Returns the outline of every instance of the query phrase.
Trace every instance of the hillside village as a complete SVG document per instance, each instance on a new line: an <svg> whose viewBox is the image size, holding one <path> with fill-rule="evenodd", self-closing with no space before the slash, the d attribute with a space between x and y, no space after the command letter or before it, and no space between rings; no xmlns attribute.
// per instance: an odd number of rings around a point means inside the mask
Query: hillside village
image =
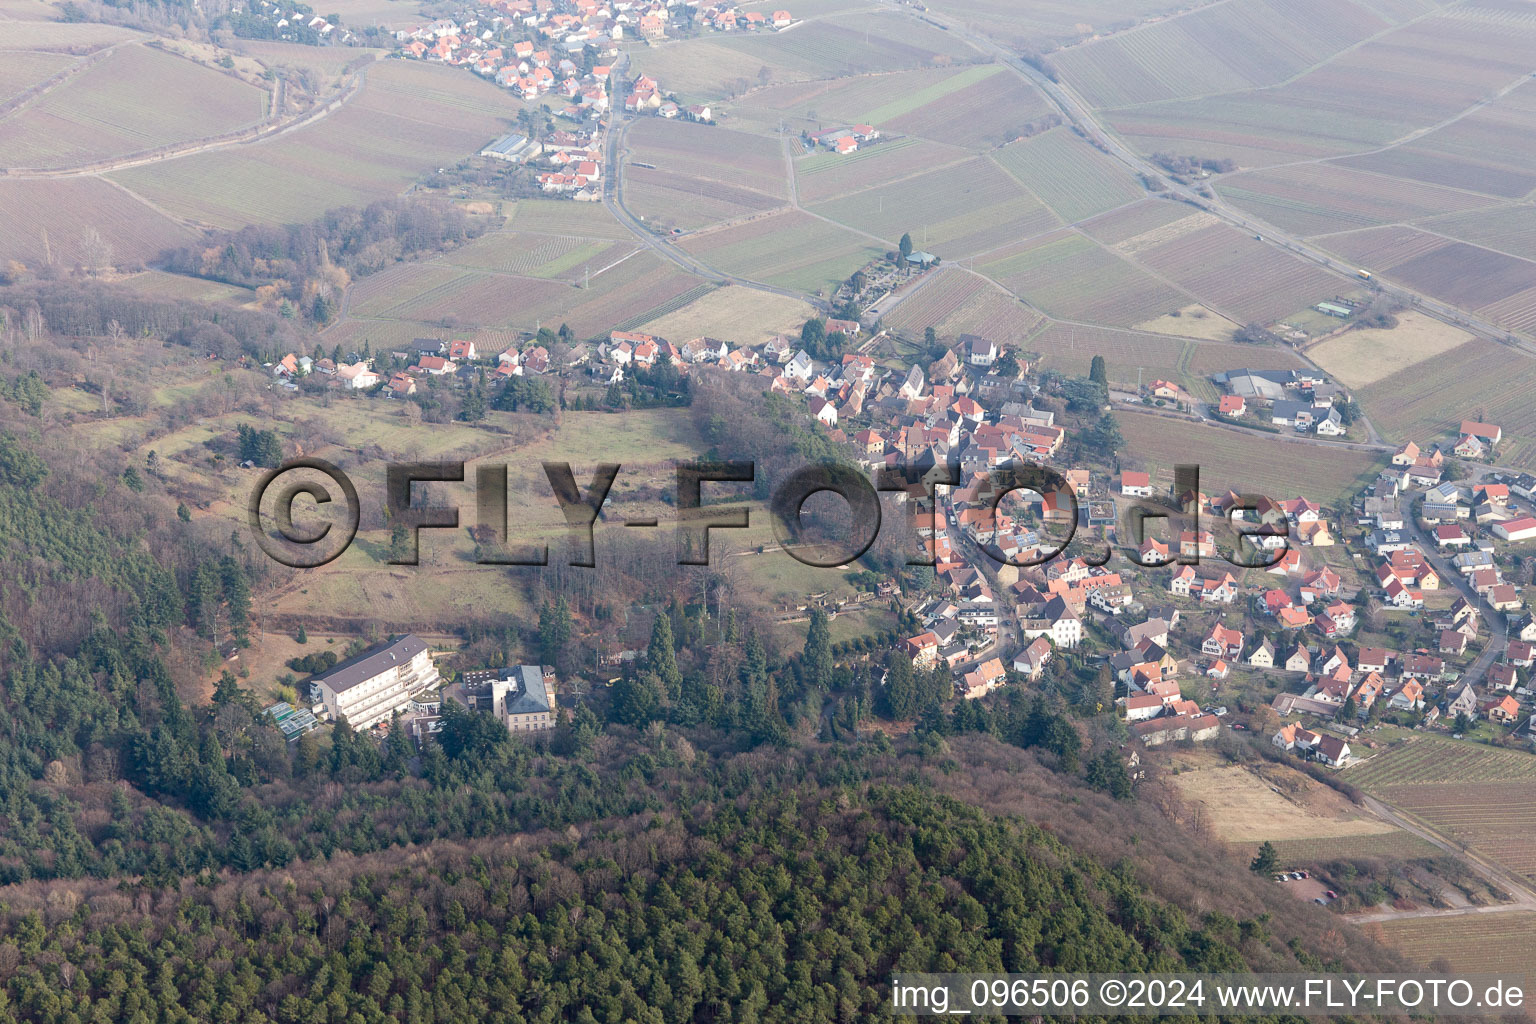
<svg viewBox="0 0 1536 1024"><path fill-rule="evenodd" d="M867 472L906 471L917 543L933 570L928 583L899 587L912 630L899 643L917 670L948 670L958 697L979 698L1011 682L1028 683L1053 670L1108 674L1129 730L1146 745L1215 739L1234 708L1251 712L1231 726L1242 730L1268 711L1283 722L1273 740L1287 751L1337 767L1357 756L1362 730L1384 719L1436 729L1528 726L1535 623L1524 606L1521 545L1536 539L1536 478L1492 471L1477 480L1445 481L1452 460L1497 453L1498 425L1466 421L1449 451L1405 443L1350 507L1326 507L1303 492L1246 503L1236 491L1174 494L1168 480L1118 464L1105 391L1088 379L1068 379L1040 370L1031 355L993 339L963 334L935 361L892 363L892 335L854 320L817 318L800 333L748 347L708 336L678 341L623 329L585 342L549 330L499 351L481 351L472 339L421 338L408 350L346 360L289 355L269 368L281 386L298 390L302 381L407 402L441 387L488 393L514 386L544 395L603 391L611 405L637 384L713 372L748 375L768 394L803 404L805 418ZM1240 370L1213 375L1223 394L1214 416L1272 431L1283 423L1317 434L1352 400L1346 391L1316 372ZM1077 464L1063 475L1071 492L1004 494L989 472L1011 465L1060 463L1069 454ZM1115 401L1175 410L1199 406L1183 390L1161 379ZM1156 515L1139 542L1127 529L1137 507ZM1072 547L1049 559L1067 525L1076 530ZM1109 563L1092 553L1108 544L1122 551ZM1273 565L1245 568L1227 555ZM1238 549L1234 529L1254 536Z"/></svg>

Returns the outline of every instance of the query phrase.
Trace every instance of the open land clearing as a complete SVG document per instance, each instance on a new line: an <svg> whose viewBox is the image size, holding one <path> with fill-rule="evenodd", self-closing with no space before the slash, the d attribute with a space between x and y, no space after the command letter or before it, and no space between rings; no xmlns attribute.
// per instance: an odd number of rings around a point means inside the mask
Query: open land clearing
<svg viewBox="0 0 1536 1024"><path fill-rule="evenodd" d="M1161 334L1215 341L1230 341L1234 332L1239 325L1199 304L1193 304L1136 325L1136 329Z"/></svg>
<svg viewBox="0 0 1536 1024"><path fill-rule="evenodd" d="M1185 419L1117 407L1115 413L1126 441L1126 453L1140 458L1156 469L1155 479L1170 478L1175 464L1198 462L1201 470L1201 488L1213 494L1228 489L1255 492L1280 500L1296 496L1304 490L1308 498L1326 505L1342 500L1373 479L1382 462L1371 453L1304 443L1279 435L1199 424Z"/></svg>
<svg viewBox="0 0 1536 1024"><path fill-rule="evenodd" d="M730 342L734 346L757 346L775 335L797 333L804 322L815 314L814 308L802 301L745 287L723 287L709 291L682 308L649 322L646 331L679 343L700 336L710 336Z"/></svg>
<svg viewBox="0 0 1536 1024"><path fill-rule="evenodd" d="M1201 808L1203 820L1222 842L1255 846L1266 840L1377 836L1399 831L1393 825L1354 807L1340 794L1298 772L1268 765L1258 769L1221 763L1214 758L1204 758L1193 768L1170 776L1188 805Z"/></svg>
<svg viewBox="0 0 1536 1024"><path fill-rule="evenodd" d="M1350 330L1326 340L1308 350L1308 356L1324 370L1348 387L1360 388L1442 354L1473 339L1470 334L1419 312L1414 311L1399 315L1399 325L1391 329L1369 328ZM1436 373L1431 367L1425 372Z"/></svg>

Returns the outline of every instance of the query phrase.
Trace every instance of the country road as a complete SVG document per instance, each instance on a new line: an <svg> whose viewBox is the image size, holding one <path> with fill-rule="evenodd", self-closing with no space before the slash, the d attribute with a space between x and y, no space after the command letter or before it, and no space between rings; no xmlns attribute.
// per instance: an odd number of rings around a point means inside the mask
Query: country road
<svg viewBox="0 0 1536 1024"><path fill-rule="evenodd" d="M1462 860L1487 881L1510 895L1512 902L1491 906L1442 909L1429 908L1411 911L1377 911L1348 915L1344 919L1356 924L1419 917L1436 917L1524 910L1536 912L1536 890L1529 881L1480 854L1457 845L1438 832L1373 797L1362 796L1363 805L1385 820L1417 837Z"/></svg>
<svg viewBox="0 0 1536 1024"><path fill-rule="evenodd" d="M635 122L635 118L623 110L621 105L611 108L609 129L606 134L606 180L603 192L603 204L644 246L688 272L721 283L728 283L811 303L821 309L827 309L826 303L799 292L746 278L724 271L685 251L654 231L627 207L624 200L624 165L626 160L628 132ZM628 53L623 53L613 66L611 73L614 80L621 80L627 71L630 59Z"/></svg>

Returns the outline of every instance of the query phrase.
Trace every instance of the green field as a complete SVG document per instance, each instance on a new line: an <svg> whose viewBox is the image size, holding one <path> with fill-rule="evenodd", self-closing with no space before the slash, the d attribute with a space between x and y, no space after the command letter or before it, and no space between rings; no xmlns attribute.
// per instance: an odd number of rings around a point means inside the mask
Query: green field
<svg viewBox="0 0 1536 1024"><path fill-rule="evenodd" d="M1108 156L1101 153L1068 129L1057 128L1035 137L1014 143L997 152L994 157L1001 166L1041 199L1066 223L1074 223L1134 201L1145 194L1144 188Z"/></svg>

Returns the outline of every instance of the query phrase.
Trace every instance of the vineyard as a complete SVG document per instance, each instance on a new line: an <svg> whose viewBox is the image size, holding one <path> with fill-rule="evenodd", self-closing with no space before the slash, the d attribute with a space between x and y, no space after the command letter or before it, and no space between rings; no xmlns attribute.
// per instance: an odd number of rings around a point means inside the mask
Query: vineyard
<svg viewBox="0 0 1536 1024"><path fill-rule="evenodd" d="M1432 737L1420 737L1345 770L1344 781L1373 793L1386 786L1399 787L1427 784L1454 783L1461 784L1518 781L1536 783L1536 757L1522 751L1498 749L1479 744Z"/></svg>
<svg viewBox="0 0 1536 1024"><path fill-rule="evenodd" d="M1147 199L1091 219L1078 226L1084 233L1106 245L1114 246L1191 216L1189 208L1179 203L1153 199Z"/></svg>
<svg viewBox="0 0 1536 1024"><path fill-rule="evenodd" d="M1405 831L1397 830L1369 835L1297 839L1281 839L1272 841L1283 865L1313 865L1334 860L1374 858L1398 860L1407 860L1436 857L1443 853L1439 848Z"/></svg>
<svg viewBox="0 0 1536 1024"><path fill-rule="evenodd" d="M1065 231L1018 249L1003 250L978 268L1015 293L1055 318L1080 320L1118 326L1128 326L1189 305L1189 298L1081 235Z"/></svg>
<svg viewBox="0 0 1536 1024"><path fill-rule="evenodd" d="M0 148L8 167L66 167L216 135L259 123L265 115L268 93L239 79L164 52L141 46L124 46L0 122Z"/></svg>
<svg viewBox="0 0 1536 1024"><path fill-rule="evenodd" d="M1377 784L1376 789L1386 801L1419 817L1459 844L1478 850L1525 875L1536 877L1536 844L1531 841L1536 832L1536 781L1520 782L1490 781L1462 784Z"/></svg>
<svg viewBox="0 0 1536 1024"><path fill-rule="evenodd" d="M106 262L119 264L153 259L166 248L187 244L195 238L192 232L97 178L83 177L48 181L30 180L7 181L0 176L0 223L10 225L0 257L38 266L49 250L60 264L95 263L86 243L91 231L95 231L111 249Z"/></svg>
<svg viewBox="0 0 1536 1024"><path fill-rule="evenodd" d="M1051 109L1040 92L1021 77L1012 74L985 78L889 121L885 126L891 131L910 133L940 142L970 149L993 149L1024 135L1034 123Z"/></svg>
<svg viewBox="0 0 1536 1024"><path fill-rule="evenodd" d="M994 154L997 162L1050 207L1064 222L1073 223L1132 202L1145 194L1144 189L1111 159L1098 151L1068 129L1057 128L1036 137L1013 143Z"/></svg>
<svg viewBox="0 0 1536 1024"><path fill-rule="evenodd" d="M1367 934L1378 938L1422 967L1431 967L1443 959L1455 971L1521 974L1529 969L1530 950L1536 943L1536 913L1505 912L1446 918L1399 919L1366 926Z"/></svg>
<svg viewBox="0 0 1536 1024"><path fill-rule="evenodd" d="M7 100L75 63L75 59L67 55L21 51L7 53L4 64L0 66L0 103Z"/></svg>
<svg viewBox="0 0 1536 1024"><path fill-rule="evenodd" d="M1070 375L1087 375L1094 355L1104 356L1109 381L1119 384L1134 384L1140 372L1147 382L1158 378L1181 379L1180 368L1192 343L1168 337L1076 325L1052 324L1029 340L1029 347L1041 354L1041 367Z"/></svg>
<svg viewBox="0 0 1536 1024"><path fill-rule="evenodd" d="M1269 322L1333 296L1348 288L1339 278L1222 224L1206 228L1138 254L1139 261L1181 286L1218 311L1239 322Z"/></svg>
<svg viewBox="0 0 1536 1024"><path fill-rule="evenodd" d="M629 132L628 141L636 160L654 164L659 171L694 178L709 179L768 194L781 200L786 198L783 158L777 140L733 131L719 127L661 118L643 118Z"/></svg>
<svg viewBox="0 0 1536 1024"><path fill-rule="evenodd" d="M611 215L603 205L594 203L577 203L566 200L520 199L511 208L509 227L517 231L524 232L563 235L573 235L589 238L631 239L633 235Z"/></svg>
<svg viewBox="0 0 1536 1024"><path fill-rule="evenodd" d="M878 142L847 155L818 152L797 160L794 166L800 200L804 203L815 203L837 196L886 184L901 178L923 173L968 159L970 154L960 150L908 136Z"/></svg>
<svg viewBox="0 0 1536 1024"><path fill-rule="evenodd" d="M895 12L877 12L834 16L806 22L789 32L738 34L724 38L721 44L749 55L758 61L815 77L846 76L956 62L971 62L979 58L978 52L957 36Z"/></svg>
<svg viewBox="0 0 1536 1024"><path fill-rule="evenodd" d="M649 223L660 229L677 227L690 230L726 220L738 218L784 205L783 200L746 188L719 181L632 166L625 169L625 204Z"/></svg>
<svg viewBox="0 0 1536 1024"><path fill-rule="evenodd" d="M547 235L503 231L487 234L445 257L444 262L467 268L545 278L580 277L583 265L590 265L595 272L637 248L632 243L595 240L566 235Z"/></svg>
<svg viewBox="0 0 1536 1024"><path fill-rule="evenodd" d="M1486 206L1490 200L1449 189L1369 174L1336 165L1321 164L1247 173L1223 179L1216 187L1223 197L1283 229L1305 235L1338 232L1353 227L1368 227Z"/></svg>
<svg viewBox="0 0 1536 1024"><path fill-rule="evenodd" d="M904 233L910 233L915 246L951 260L978 253L1051 229L1058 223L1054 215L993 162L981 158L959 165L940 169L888 185L868 189L810 208L817 213L894 243Z"/></svg>
<svg viewBox="0 0 1536 1024"><path fill-rule="evenodd" d="M1279 499L1293 497L1304 488L1308 499L1327 505L1347 498L1373 479L1381 463L1369 453L1309 446L1268 434L1224 429L1127 409L1116 411L1126 443L1127 454L1164 469L1191 460L1192 453L1198 453L1203 489L1211 493L1228 489L1249 490ZM1298 478L1296 466L1305 465L1305 483Z"/></svg>
<svg viewBox="0 0 1536 1024"><path fill-rule="evenodd" d="M1066 50L1057 63L1059 72L1094 106L1106 107L1276 85L1388 26L1365 5L1332 0L1235 0L1089 45Z"/></svg>
<svg viewBox="0 0 1536 1024"><path fill-rule="evenodd" d="M203 153L116 172L110 177L175 214L225 228L256 222L287 223L313 219L328 209L394 196L430 169L449 165L475 152L503 130L520 105L504 91L474 76L417 62L389 61L371 66L361 94L321 122L254 144Z"/></svg>
<svg viewBox="0 0 1536 1024"><path fill-rule="evenodd" d="M880 253L859 236L797 211L776 214L745 224L684 238L681 247L738 276L810 292L821 290L843 280Z"/></svg>
<svg viewBox="0 0 1536 1024"><path fill-rule="evenodd" d="M1536 260L1536 207L1522 205L1513 207L1505 206L1436 218L1425 225L1435 231L1527 259Z"/></svg>
<svg viewBox="0 0 1536 1024"><path fill-rule="evenodd" d="M931 325L940 336L953 337L963 333L972 333L1017 346L1041 321L1040 315L984 279L953 267L942 268L881 322L887 326L916 336Z"/></svg>

